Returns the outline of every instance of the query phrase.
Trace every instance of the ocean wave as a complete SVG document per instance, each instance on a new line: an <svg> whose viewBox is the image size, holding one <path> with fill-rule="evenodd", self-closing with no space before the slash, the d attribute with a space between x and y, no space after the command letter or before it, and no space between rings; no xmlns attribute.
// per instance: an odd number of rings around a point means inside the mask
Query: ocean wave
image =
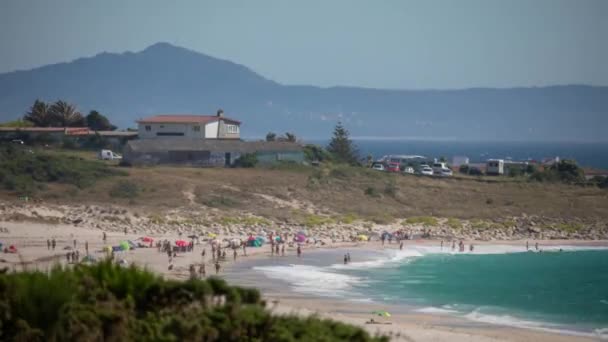
<svg viewBox="0 0 608 342"><path fill-rule="evenodd" d="M474 310L467 314L463 315L464 318L474 321L489 324L498 325L535 330L559 334L586 337L606 339L608 336L606 329L597 329L592 333L570 330L565 329L555 324L526 320L507 315L494 315L482 313L478 310Z"/></svg>
<svg viewBox="0 0 608 342"><path fill-rule="evenodd" d="M416 312L432 314L455 314L459 312L457 311L443 308L431 307L426 307L419 309L415 310Z"/></svg>
<svg viewBox="0 0 608 342"><path fill-rule="evenodd" d="M385 266L388 264L401 264L409 258L422 257L424 254L414 249L411 248L406 250L383 250L382 253L372 260L368 260L359 262L353 262L346 264L336 264L329 266L329 268L336 269L351 269L372 268L376 268Z"/></svg>
<svg viewBox="0 0 608 342"><path fill-rule="evenodd" d="M290 284L293 290L299 292L327 296L351 296L355 294L352 290L353 285L363 283L363 279L354 276L330 272L321 267L305 265L289 265L287 266L262 266L254 267L253 269L261 272L268 278L286 281Z"/></svg>

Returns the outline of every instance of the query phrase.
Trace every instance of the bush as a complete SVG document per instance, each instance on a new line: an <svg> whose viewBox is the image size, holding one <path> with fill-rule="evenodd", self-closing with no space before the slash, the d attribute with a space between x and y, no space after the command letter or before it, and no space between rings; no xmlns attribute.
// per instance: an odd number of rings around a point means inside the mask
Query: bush
<svg viewBox="0 0 608 342"><path fill-rule="evenodd" d="M394 177L390 179L389 180L385 185L384 193L389 196L391 197L395 197L397 195L398 189Z"/></svg>
<svg viewBox="0 0 608 342"><path fill-rule="evenodd" d="M438 225L438 221L436 218L432 217L423 216L419 216L417 217L410 217L406 219L403 223L404 224L421 224L427 226L436 226Z"/></svg>
<svg viewBox="0 0 608 342"><path fill-rule="evenodd" d="M364 192L365 194L366 195L372 197L380 197L380 195L377 190L373 187L370 186L366 188Z"/></svg>
<svg viewBox="0 0 608 342"><path fill-rule="evenodd" d="M235 166L238 167L248 168L252 168L256 166L258 162L257 155L254 153L248 153L241 155L235 162Z"/></svg>
<svg viewBox="0 0 608 342"><path fill-rule="evenodd" d="M302 318L292 315L273 316L265 307L260 294L257 290L231 286L221 279L178 281L164 279L147 271L133 267L125 268L104 261L94 266L77 266L71 269L56 267L47 273L30 271L0 275L0 335L2 340L73 341L114 340L139 341L184 341L293 341L297 340L316 341L388 341L387 337L372 337L360 328L315 317Z"/></svg>
<svg viewBox="0 0 608 342"><path fill-rule="evenodd" d="M120 198L134 198L138 196L140 190L137 184L127 180L123 180L118 182L111 188L109 193L111 197Z"/></svg>

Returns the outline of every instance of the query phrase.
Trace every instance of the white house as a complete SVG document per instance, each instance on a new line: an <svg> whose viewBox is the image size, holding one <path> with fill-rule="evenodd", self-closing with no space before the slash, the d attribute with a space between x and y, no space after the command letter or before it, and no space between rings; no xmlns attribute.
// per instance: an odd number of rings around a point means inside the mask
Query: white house
<svg viewBox="0 0 608 342"><path fill-rule="evenodd" d="M488 159L486 163L486 174L489 175L500 175L504 174L504 163L505 163L503 159Z"/></svg>
<svg viewBox="0 0 608 342"><path fill-rule="evenodd" d="M240 139L240 122L223 116L223 110L219 110L216 115L158 115L138 120L138 135L139 139L171 138L208 139Z"/></svg>

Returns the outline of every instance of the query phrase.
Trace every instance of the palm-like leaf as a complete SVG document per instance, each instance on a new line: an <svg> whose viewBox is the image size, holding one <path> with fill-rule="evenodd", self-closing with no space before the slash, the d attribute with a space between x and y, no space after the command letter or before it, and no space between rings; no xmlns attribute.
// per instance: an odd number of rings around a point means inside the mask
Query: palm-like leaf
<svg viewBox="0 0 608 342"><path fill-rule="evenodd" d="M49 111L49 106L44 102L37 99L30 109L30 111L24 115L24 120L31 122L34 126L39 127L47 127L51 125L51 119Z"/></svg>
<svg viewBox="0 0 608 342"><path fill-rule="evenodd" d="M76 107L64 101L59 100L50 107L49 112L53 122L55 126L65 127L86 126L84 118L81 113L76 110Z"/></svg>

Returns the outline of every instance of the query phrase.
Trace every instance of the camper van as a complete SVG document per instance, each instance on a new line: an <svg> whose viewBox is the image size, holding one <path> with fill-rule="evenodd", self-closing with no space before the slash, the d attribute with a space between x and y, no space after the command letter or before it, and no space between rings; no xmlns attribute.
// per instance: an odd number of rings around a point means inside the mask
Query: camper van
<svg viewBox="0 0 608 342"><path fill-rule="evenodd" d="M504 173L504 160L502 159L488 159L486 163L486 174L489 175L503 175Z"/></svg>
<svg viewBox="0 0 608 342"><path fill-rule="evenodd" d="M101 150L98 155L98 159L105 160L118 160L122 159L122 156L115 153L110 150L103 149L105 150Z"/></svg>

